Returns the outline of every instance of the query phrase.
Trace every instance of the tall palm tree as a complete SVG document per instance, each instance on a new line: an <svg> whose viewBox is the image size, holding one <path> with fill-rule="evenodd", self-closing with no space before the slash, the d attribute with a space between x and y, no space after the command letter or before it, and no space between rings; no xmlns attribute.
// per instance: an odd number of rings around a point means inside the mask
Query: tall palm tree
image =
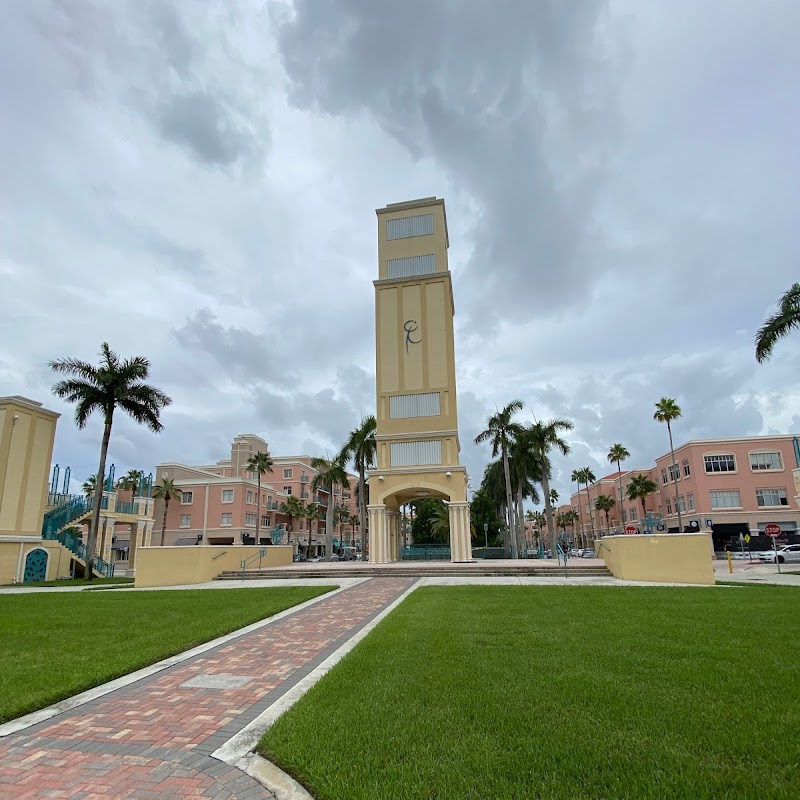
<svg viewBox="0 0 800 800"><path fill-rule="evenodd" d="M778 312L767 318L758 331L755 340L755 355L758 363L763 363L771 357L774 346L779 338L784 337L800 324L800 283L795 282L780 299Z"/></svg>
<svg viewBox="0 0 800 800"><path fill-rule="evenodd" d="M313 521L319 521L320 517L319 507L313 498L304 508L303 517L307 520L308 528L308 539L307 556L310 557L312 545L312 525Z"/></svg>
<svg viewBox="0 0 800 800"><path fill-rule="evenodd" d="M627 498L634 501L639 499L642 506L643 517L646 516L646 499L649 494L658 491L658 485L644 474L637 474L631 480L626 489Z"/></svg>
<svg viewBox="0 0 800 800"><path fill-rule="evenodd" d="M51 390L56 396L76 404L75 419L78 429L83 429L92 413L98 411L103 415L104 425L99 464L94 493L94 502L87 540L87 579L93 580L94 553L99 523L106 461L114 414L118 408L157 434L163 427L159 417L161 412L172 400L158 389L145 383L150 371L150 361L140 356L123 360L104 342L101 347L99 367L74 358L66 358L48 362L54 372L71 376L56 383Z"/></svg>
<svg viewBox="0 0 800 800"><path fill-rule="evenodd" d="M681 417L681 409L673 398L666 397L662 397L660 401L655 404L656 410L654 414L654 420L661 422L666 422L668 430L672 463L671 471L675 477L674 483L675 495L675 503L678 519L678 532L682 534L683 530L681 513L678 501L678 479L679 475L675 459L672 433L671 428L671 422Z"/></svg>
<svg viewBox="0 0 800 800"><path fill-rule="evenodd" d="M180 497L182 494L181 490L176 487L173 479L163 478L161 484L154 487L153 492L153 497L157 499L164 499L164 508L160 541L160 546L164 547L165 535L165 529L169 504L172 499Z"/></svg>
<svg viewBox="0 0 800 800"><path fill-rule="evenodd" d="M570 480L578 485L578 516L580 524L581 538L582 541L585 545L586 536L583 528L582 513L581 491L582 479L582 470L573 470L571 476Z"/></svg>
<svg viewBox="0 0 800 800"><path fill-rule="evenodd" d="M360 524L360 519L358 514L350 514L346 523L351 525L352 546L356 545L355 544L355 528Z"/></svg>
<svg viewBox="0 0 800 800"><path fill-rule="evenodd" d="M618 472L618 496L621 502L623 497L622 486L622 477L621 462L629 458L630 454L624 445L620 443L614 443L611 447L607 456L609 463L616 463ZM620 525L621 523L621 513L620 515Z"/></svg>
<svg viewBox="0 0 800 800"><path fill-rule="evenodd" d="M610 534L610 525L609 512L617 505L615 500L612 496L601 494L596 498L595 505L596 509L605 513L607 527L606 532Z"/></svg>
<svg viewBox="0 0 800 800"><path fill-rule="evenodd" d="M591 483L592 485L597 479L591 468L587 466L578 471L586 488L587 496L587 502L589 509L590 522L592 541L595 539L595 526L589 489Z"/></svg>
<svg viewBox="0 0 800 800"><path fill-rule="evenodd" d="M564 455L569 455L570 447L561 437L560 433L572 430L574 426L572 422L564 419L551 419L553 420L536 422L530 429L532 433L542 468L542 485L544 496L546 518L552 553L556 553L557 539L557 533L554 522L549 480L551 469L551 464L549 458L549 450L554 449L559 451Z"/></svg>
<svg viewBox="0 0 800 800"><path fill-rule="evenodd" d="M512 558L518 558L518 551L513 510L511 480L509 462L509 449L513 441L522 433L523 429L521 425L513 420L514 415L523 409L523 402L519 400L514 400L487 420L487 427L475 439L476 444L490 441L492 448L492 457L496 458L501 453L504 474L506 497L506 503L512 552Z"/></svg>
<svg viewBox="0 0 800 800"><path fill-rule="evenodd" d="M360 426L352 431L344 445L340 454L344 463L352 460L354 467L358 474L357 495L361 550L363 559L366 553L366 534L367 530L366 507L366 472L375 466L377 447L375 438L376 428L376 417L371 415L362 419Z"/></svg>
<svg viewBox="0 0 800 800"><path fill-rule="evenodd" d="M571 526L573 531L573 540L575 540L575 535L574 524L578 521L579 517L577 513L572 509L571 509L563 514L567 525Z"/></svg>
<svg viewBox="0 0 800 800"><path fill-rule="evenodd" d="M527 498L531 499L533 503L539 503L539 496L535 484L541 482L541 467L533 438L529 430L524 427L513 441L509 450L509 469L514 487L515 485L517 553L521 557L525 556L525 539L523 501Z"/></svg>
<svg viewBox="0 0 800 800"><path fill-rule="evenodd" d="M297 497L292 495L288 497L286 501L282 503L279 509L279 513L290 518L290 530L292 529L294 520L305 516L305 507ZM291 537L287 535L287 542ZM299 545L299 536L298 543Z"/></svg>
<svg viewBox="0 0 800 800"><path fill-rule="evenodd" d="M326 548L325 557L326 561L331 561L333 545L333 531L335 506L334 501L334 491L336 487L349 488L349 479L345 467L344 456L341 452L337 457L331 460L316 457L311 460L311 466L316 472L312 482L312 491L328 490L329 496L326 514Z"/></svg>
<svg viewBox="0 0 800 800"><path fill-rule="evenodd" d="M245 466L246 470L256 473L258 490L256 503L257 507L256 520L256 544L259 544L259 538L261 511L261 479L263 474L272 470L274 463L272 459L268 451L251 454Z"/></svg>

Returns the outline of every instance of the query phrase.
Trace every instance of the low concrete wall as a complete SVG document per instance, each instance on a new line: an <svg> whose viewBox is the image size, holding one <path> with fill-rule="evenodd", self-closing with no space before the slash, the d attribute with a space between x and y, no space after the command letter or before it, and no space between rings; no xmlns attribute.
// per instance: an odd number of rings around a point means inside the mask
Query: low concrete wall
<svg viewBox="0 0 800 800"><path fill-rule="evenodd" d="M138 547L136 557L135 587L148 587L205 583L224 571L239 569L243 561L265 549L265 554L261 561L263 567L291 565L294 553L294 545L250 546L231 546ZM248 568L258 568L257 558Z"/></svg>
<svg viewBox="0 0 800 800"><path fill-rule="evenodd" d="M710 534L702 533L687 534L625 535L608 536L594 542L597 556L604 559L607 567L615 577L625 580L668 582L713 585L715 581L712 556L713 552Z"/></svg>

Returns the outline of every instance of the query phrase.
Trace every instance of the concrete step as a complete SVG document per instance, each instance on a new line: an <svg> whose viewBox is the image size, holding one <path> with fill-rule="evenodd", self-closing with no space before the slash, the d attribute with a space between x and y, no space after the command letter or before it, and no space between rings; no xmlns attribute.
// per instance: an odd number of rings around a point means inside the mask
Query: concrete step
<svg viewBox="0 0 800 800"><path fill-rule="evenodd" d="M246 570L243 575L241 570L226 571L217 576L214 580L249 580L315 578L333 579L347 577L549 577L561 577L565 574L563 566L485 566L462 565L454 564L431 566L422 562L413 566L406 564L400 567L389 565L374 565L319 567L307 568L300 566ZM611 577L611 573L603 566L578 565L568 565L568 575L574 577Z"/></svg>

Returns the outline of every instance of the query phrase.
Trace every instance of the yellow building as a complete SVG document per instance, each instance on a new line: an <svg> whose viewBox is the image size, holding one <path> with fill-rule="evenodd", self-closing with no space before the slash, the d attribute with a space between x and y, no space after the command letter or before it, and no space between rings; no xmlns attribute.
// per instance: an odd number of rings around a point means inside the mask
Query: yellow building
<svg viewBox="0 0 800 800"><path fill-rule="evenodd" d="M71 555L58 541L42 541L42 526L48 495L48 481L57 421L60 415L43 407L41 403L18 396L0 398L0 585L27 580L53 579L69 573Z"/></svg>
<svg viewBox="0 0 800 800"><path fill-rule="evenodd" d="M427 198L377 208L379 277L374 283L376 308L377 468L369 474L369 504L370 561L380 563L399 559L401 544L399 506L428 496L448 501L452 561L471 561L469 506L466 497L467 471L460 465L453 325L454 305L447 253L449 244L444 200Z"/></svg>

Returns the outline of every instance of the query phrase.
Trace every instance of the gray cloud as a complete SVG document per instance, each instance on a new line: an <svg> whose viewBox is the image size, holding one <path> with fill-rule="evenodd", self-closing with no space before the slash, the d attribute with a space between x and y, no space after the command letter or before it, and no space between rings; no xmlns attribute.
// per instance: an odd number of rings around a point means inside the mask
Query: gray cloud
<svg viewBox="0 0 800 800"><path fill-rule="evenodd" d="M163 137L180 145L185 145L200 159L216 165L229 165L251 152L253 148L248 136L234 124L229 109L225 108L218 98L204 92L195 91L170 97L159 111L158 125Z"/></svg>
<svg viewBox="0 0 800 800"><path fill-rule="evenodd" d="M572 468L588 465L602 475L608 445L622 440L644 466L666 450L666 432L652 420L652 405L663 393L677 397L684 410L676 438L798 430L800 338L782 341L772 362L757 368L752 355L752 333L795 275L800 256L794 212L800 198L799 115L794 99L800 56L795 41L800 5L784 0L756 7L745 0L654 4L619 2L415 2L390 4L361 1L261 3L93 2L0 3L0 174L0 394L27 394L62 410L55 460L79 466L96 462L100 428L75 431L71 410L50 397L49 358L71 355L92 360L103 337L124 355L145 354L153 360L153 382L174 397L158 437L122 417L116 422L111 451L119 469L177 459L196 463L224 457L232 435L249 430L267 438L276 453L333 451L362 416L374 410L373 286L376 267L374 207L432 193L447 198L455 304L462 459L477 484L489 453L472 443L490 413L516 396L526 400L526 419L560 415L575 420L571 457L554 459L557 487L564 497Z"/></svg>

